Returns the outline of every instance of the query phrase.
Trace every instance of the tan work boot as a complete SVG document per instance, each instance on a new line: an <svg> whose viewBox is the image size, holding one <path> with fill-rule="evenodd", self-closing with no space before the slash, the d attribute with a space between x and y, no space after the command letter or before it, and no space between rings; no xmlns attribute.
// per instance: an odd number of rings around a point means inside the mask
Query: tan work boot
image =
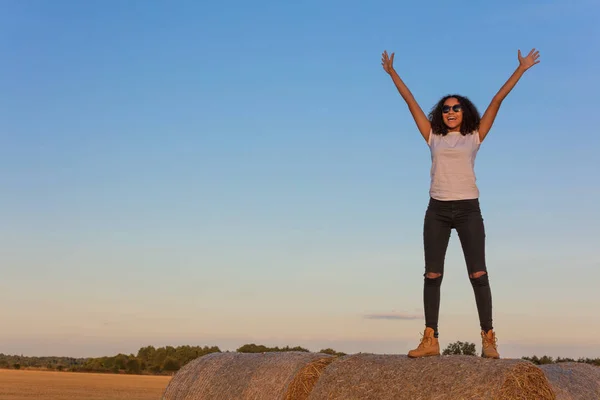
<svg viewBox="0 0 600 400"><path fill-rule="evenodd" d="M438 339L434 337L434 329L427 327L424 332L423 336L420 343L417 348L409 351L408 353L408 357L415 358L431 356L440 356L440 351Z"/></svg>
<svg viewBox="0 0 600 400"><path fill-rule="evenodd" d="M483 357L488 358L501 358L497 350L497 339L493 330L489 330L487 334L483 331L481 331Z"/></svg>

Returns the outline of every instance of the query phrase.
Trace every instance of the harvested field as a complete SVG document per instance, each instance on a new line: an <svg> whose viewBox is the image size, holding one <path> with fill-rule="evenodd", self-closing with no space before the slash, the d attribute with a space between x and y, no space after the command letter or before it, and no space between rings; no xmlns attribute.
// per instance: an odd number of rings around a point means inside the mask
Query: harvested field
<svg viewBox="0 0 600 400"><path fill-rule="evenodd" d="M28 399L47 400L158 400L171 378L163 376L153 376L102 374L23 370L0 370L0 400L24 400Z"/></svg>
<svg viewBox="0 0 600 400"><path fill-rule="evenodd" d="M399 399L432 400L478 399L493 400L550 400L556 398L549 383L541 369L528 361L507 359L495 360L472 356L445 356L420 359L411 359L404 355L386 355L358 354L339 358L324 370L308 399L313 400L339 400L360 399L395 400Z"/></svg>
<svg viewBox="0 0 600 400"><path fill-rule="evenodd" d="M163 400L227 399L286 400L306 400L321 371L336 358L326 354L299 352L284 352L282 353L215 353L200 357L184 366L172 379L165 391Z"/></svg>
<svg viewBox="0 0 600 400"><path fill-rule="evenodd" d="M600 367L581 363L570 363L547 364L540 366L553 388L557 396L557 400L573 400L600 399Z"/></svg>

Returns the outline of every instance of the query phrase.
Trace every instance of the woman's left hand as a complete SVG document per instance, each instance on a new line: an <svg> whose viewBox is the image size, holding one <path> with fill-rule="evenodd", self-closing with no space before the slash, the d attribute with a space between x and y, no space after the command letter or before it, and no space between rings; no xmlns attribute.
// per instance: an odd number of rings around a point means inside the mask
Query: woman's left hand
<svg viewBox="0 0 600 400"><path fill-rule="evenodd" d="M526 57L523 57L520 50L518 52L518 57L520 65L520 67L524 70L526 70L530 68L534 65L539 63L539 51L537 51L534 47L529 53Z"/></svg>

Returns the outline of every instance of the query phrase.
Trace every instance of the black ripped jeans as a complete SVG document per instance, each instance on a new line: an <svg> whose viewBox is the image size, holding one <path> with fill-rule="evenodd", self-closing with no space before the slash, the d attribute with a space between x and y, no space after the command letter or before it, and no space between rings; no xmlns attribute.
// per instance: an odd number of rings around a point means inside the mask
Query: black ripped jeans
<svg viewBox="0 0 600 400"><path fill-rule="evenodd" d="M432 328L437 336L440 301L440 288L443 277L445 257L452 229L457 231L476 300L481 329L486 332L492 328L492 300L485 259L485 229L478 199L442 201L431 198L425 215L423 232L425 264L425 278L423 295L426 326ZM470 278L476 272L486 272L480 278ZM429 273L441 275L434 279L427 277Z"/></svg>

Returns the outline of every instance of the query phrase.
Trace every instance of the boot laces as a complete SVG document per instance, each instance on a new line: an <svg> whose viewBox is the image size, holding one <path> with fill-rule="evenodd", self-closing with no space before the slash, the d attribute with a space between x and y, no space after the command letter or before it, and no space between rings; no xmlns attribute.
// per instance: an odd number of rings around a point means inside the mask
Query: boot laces
<svg viewBox="0 0 600 400"><path fill-rule="evenodd" d="M495 334L493 334L493 336L491 338L486 335L488 334L484 334L484 346L487 347L491 346L495 348L497 347L497 342L498 340Z"/></svg>
<svg viewBox="0 0 600 400"><path fill-rule="evenodd" d="M421 332L420 331L421 339L418 348L423 348L429 345L431 345L432 341L432 338L428 336L426 336Z"/></svg>

